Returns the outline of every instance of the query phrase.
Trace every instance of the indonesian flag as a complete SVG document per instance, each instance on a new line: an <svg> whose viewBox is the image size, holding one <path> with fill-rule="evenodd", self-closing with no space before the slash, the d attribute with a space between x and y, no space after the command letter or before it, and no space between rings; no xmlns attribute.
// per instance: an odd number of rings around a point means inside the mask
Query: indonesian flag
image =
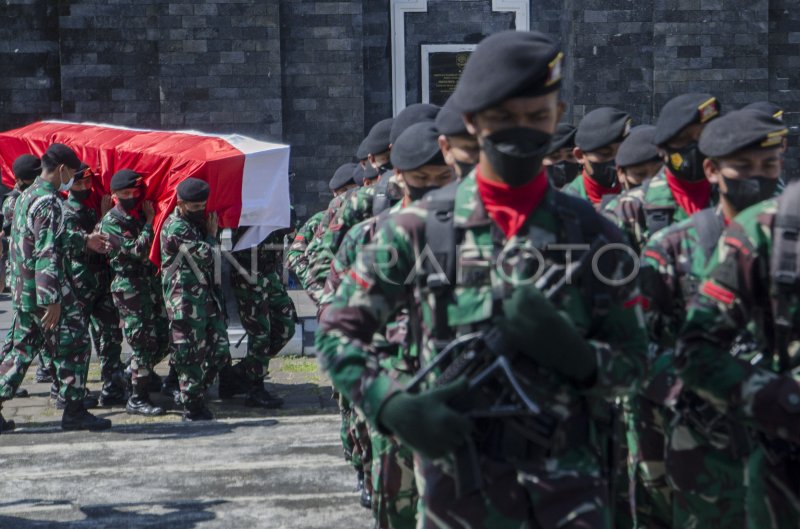
<svg viewBox="0 0 800 529"><path fill-rule="evenodd" d="M22 154L30 153L41 157L51 143L62 143L70 146L94 173L92 202L96 204L102 195L110 194L110 179L120 169L132 169L143 176L146 187L145 199L153 202L156 207L155 229L156 235L150 259L160 265L159 233L164 221L174 208L176 202L175 189L180 182L189 177L199 178L209 183L211 191L206 211L218 213L221 228L252 227L239 241L236 250L249 248L259 243L273 231L290 226L290 207L288 173L290 148L286 145L269 143L238 135L211 135L193 131L171 132L133 129L89 123L73 123L58 121L43 121L0 134L0 169L3 184L13 188L14 180L11 168L15 159Z"/></svg>

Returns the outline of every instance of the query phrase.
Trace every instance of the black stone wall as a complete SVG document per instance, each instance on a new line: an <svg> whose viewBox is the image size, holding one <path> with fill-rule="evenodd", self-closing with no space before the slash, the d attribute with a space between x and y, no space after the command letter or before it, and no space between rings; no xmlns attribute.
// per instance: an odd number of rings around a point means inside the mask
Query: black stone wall
<svg viewBox="0 0 800 529"><path fill-rule="evenodd" d="M293 194L300 218L305 218L328 203L327 181L338 165L349 160L367 129L392 113L390 0L309 1L305 0L4 0L0 5L0 128L7 129L45 118L108 122L129 126L239 133L292 144ZM793 0L539 0L531 3L531 27L561 41L567 56L562 94L569 105L566 119L577 123L588 110L610 104L631 112L640 123L652 122L666 99L685 91L708 91L718 96L727 110L761 98L783 105L792 133L787 169L799 175L797 142L800 123L800 11ZM406 14L407 103L421 100L420 44L476 43L487 34L513 26L513 14L491 12L491 0L428 0L428 12Z"/></svg>

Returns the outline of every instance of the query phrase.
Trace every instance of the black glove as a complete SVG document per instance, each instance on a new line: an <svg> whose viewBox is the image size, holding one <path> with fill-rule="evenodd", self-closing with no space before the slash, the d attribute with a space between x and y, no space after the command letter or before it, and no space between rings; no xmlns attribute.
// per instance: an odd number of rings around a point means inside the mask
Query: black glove
<svg viewBox="0 0 800 529"><path fill-rule="evenodd" d="M496 319L496 324L503 334L507 345L530 357L541 366L550 368L567 377L585 384L594 377L597 367L597 359L592 349L569 320L561 315L553 304L534 285L524 285L515 289L511 296L503 301L503 316Z"/></svg>
<svg viewBox="0 0 800 529"><path fill-rule="evenodd" d="M436 459L453 452L468 440L472 424L468 418L450 407L447 402L456 399L468 389L468 381L460 380L451 384L420 394L400 393L390 398L384 405L378 416L378 421L412 449L431 459Z"/></svg>

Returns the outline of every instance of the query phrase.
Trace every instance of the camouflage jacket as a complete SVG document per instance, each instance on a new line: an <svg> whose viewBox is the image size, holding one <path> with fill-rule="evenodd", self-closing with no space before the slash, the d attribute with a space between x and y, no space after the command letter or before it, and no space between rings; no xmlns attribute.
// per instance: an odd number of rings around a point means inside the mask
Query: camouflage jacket
<svg viewBox="0 0 800 529"><path fill-rule="evenodd" d="M770 435L789 438L796 443L800 443L800 377L789 373L781 375L777 358L770 351L774 351L773 318L773 284L770 272L770 259L773 243L773 227L777 209L777 199L770 199L741 212L725 231L710 261L697 294L689 305L687 320L680 333L677 362L683 382L722 413L726 413ZM761 360L733 356L729 352L732 343L739 333L751 323L757 343L764 354ZM789 350L791 369L800 365L797 342L800 337L800 307L795 303L791 308L792 335Z"/></svg>
<svg viewBox="0 0 800 529"><path fill-rule="evenodd" d="M164 297L168 318L174 320L203 318L211 312L224 313L224 304L219 282L215 280L215 269L217 246L216 239L207 234L205 229L183 218L176 209L165 222L160 235L162 266L161 276Z"/></svg>
<svg viewBox="0 0 800 529"><path fill-rule="evenodd" d="M346 233L355 225L373 216L372 206L375 193L375 186L369 187L357 188L355 192L346 194L346 198L329 223L323 230L309 259L308 280L309 288L321 294L329 271L331 262L339 248Z"/></svg>
<svg viewBox="0 0 800 529"><path fill-rule="evenodd" d="M86 206L70 195L64 204L65 233L68 238L73 243L68 246L67 270L78 301L88 299L101 288L110 288L110 280L108 262L105 256L92 253L86 249L87 236L94 231L98 224L99 214L95 209Z"/></svg>
<svg viewBox="0 0 800 529"><path fill-rule="evenodd" d="M65 252L63 201L55 186L41 179L37 179L17 200L13 220L10 256L14 268L13 303L15 309L30 311L43 306L60 302L71 293L65 278L64 258Z"/></svg>
<svg viewBox="0 0 800 529"><path fill-rule="evenodd" d="M618 201L614 201L611 209L606 209L616 218L618 226L627 232L629 239L634 243L637 250L641 251L658 228L652 219L659 217L663 219L660 223L662 228L687 219L689 215L677 203L667 181L665 167L657 175L645 181L642 185L623 194ZM711 202L707 207L715 207L718 201L716 193L712 191Z"/></svg>
<svg viewBox="0 0 800 529"><path fill-rule="evenodd" d="M109 264L113 277L111 284L111 292L125 292L132 295L136 294L144 288L153 288L157 286L157 268L149 259L150 250L154 241L154 234L152 226L141 217L138 218L128 214L118 204L108 212L100 222L99 231L109 235L109 241L112 247L108 255Z"/></svg>
<svg viewBox="0 0 800 529"><path fill-rule="evenodd" d="M2 228L6 237L10 238L12 229L15 206L17 200L21 193L17 188L14 188L7 196L2 205L2 211L3 223Z"/></svg>
<svg viewBox="0 0 800 529"><path fill-rule="evenodd" d="M321 244L322 239L330 224L349 196L357 192L361 188L354 188L333 198L329 204L315 230L313 239L309 242L305 253L307 257L308 263L305 274L304 286L310 298L317 304L324 287L325 276L323 275L321 280L313 280L312 267L317 260L320 252ZM317 273L327 274L327 271L322 264L317 264Z"/></svg>
<svg viewBox="0 0 800 529"><path fill-rule="evenodd" d="M431 214L427 201L415 203L387 219L378 230L373 242L361 252L351 272L346 275L323 316L317 336L317 347L335 386L362 410L372 423L376 425L379 412L385 400L403 389L395 379L380 370L380 364L365 351L373 335L403 307L410 308L409 320L420 322L417 342L422 368L433 359L442 340L489 328L498 309L498 300L508 296L517 281L526 280L533 276L538 260L524 257L535 255L539 248L547 266L566 259L563 252L546 246L567 241L566 226L555 212L556 190L549 190L538 208L531 213L517 236L507 240L500 229L490 219L478 195L474 173L458 185L454 217L455 229L463 232L458 252L458 281L444 311L448 328L433 330L434 316L437 312L435 295L415 272L417 265L430 250L426 238L426 217ZM537 396L544 408L555 410L563 420L586 417L586 392L609 397L630 392L643 372L646 353L646 340L640 310L634 301L639 294L634 282L607 290L602 316L598 311L597 299L583 287L584 282L574 279L553 302L573 323L597 354L599 367L593 388L580 388L551 370L539 369L535 372ZM621 235L611 223L591 211L594 225L611 241L621 241Z"/></svg>
<svg viewBox="0 0 800 529"><path fill-rule="evenodd" d="M301 227L286 254L285 264L286 268L292 270L300 281L304 288L306 288L306 280L308 268L308 258L307 249L311 241L313 241L316 230L325 214L325 211L320 211L314 215Z"/></svg>

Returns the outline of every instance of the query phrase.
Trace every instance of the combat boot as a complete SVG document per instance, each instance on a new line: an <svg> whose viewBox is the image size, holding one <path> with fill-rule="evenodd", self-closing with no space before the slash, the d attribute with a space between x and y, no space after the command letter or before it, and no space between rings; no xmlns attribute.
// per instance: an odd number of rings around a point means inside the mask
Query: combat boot
<svg viewBox="0 0 800 529"><path fill-rule="evenodd" d="M367 509L372 509L372 495L370 491L368 491L366 485L361 489L360 502L361 506Z"/></svg>
<svg viewBox="0 0 800 529"><path fill-rule="evenodd" d="M139 379L144 384L138 385L134 389L134 393L129 399L126 405L126 410L128 414L147 416L159 416L165 414L165 410L150 401L148 381Z"/></svg>
<svg viewBox="0 0 800 529"><path fill-rule="evenodd" d="M15 422L12 420L6 420L0 412L0 434L7 433L15 429Z"/></svg>
<svg viewBox="0 0 800 529"><path fill-rule="evenodd" d="M155 371L151 370L148 376L148 392L153 393L157 393L161 391L163 383L162 378Z"/></svg>
<svg viewBox="0 0 800 529"><path fill-rule="evenodd" d="M170 365L169 374L162 380L161 393L164 395L175 399L177 392L178 396L180 392L178 376L174 366Z"/></svg>
<svg viewBox="0 0 800 529"><path fill-rule="evenodd" d="M88 412L85 408L82 400L76 400L74 401L67 401L62 418L61 429L67 431L83 430L94 431L99 431L111 428L112 422L108 419L97 417Z"/></svg>
<svg viewBox="0 0 800 529"><path fill-rule="evenodd" d="M356 492L364 490L364 472L360 470L357 474L357 477Z"/></svg>
<svg viewBox="0 0 800 529"><path fill-rule="evenodd" d="M240 363L234 366L225 366L219 372L219 381L218 392L220 399L230 399L237 395L248 393L250 386L247 380Z"/></svg>
<svg viewBox="0 0 800 529"><path fill-rule="evenodd" d="M99 403L99 399L92 395L87 393L83 400L83 405L84 409L92 409L98 407ZM55 407L56 409L65 410L66 408L66 402L64 398L59 395L56 398ZM51 395L52 398L52 392Z"/></svg>
<svg viewBox="0 0 800 529"><path fill-rule="evenodd" d="M27 398L29 397L29 393L26 389L22 388L20 388L16 390L14 397L17 398Z"/></svg>
<svg viewBox="0 0 800 529"><path fill-rule="evenodd" d="M111 380L105 382L101 390L99 402L100 406L107 407L118 405L123 405L127 403L127 396L121 374L115 374Z"/></svg>
<svg viewBox="0 0 800 529"><path fill-rule="evenodd" d="M184 411L182 421L186 422L205 421L213 420L214 418L213 414L205 404L205 400L201 398L192 402L184 404Z"/></svg>
<svg viewBox="0 0 800 529"><path fill-rule="evenodd" d="M36 371L34 379L38 383L46 383L55 381L52 375L43 365L38 365Z"/></svg>
<svg viewBox="0 0 800 529"><path fill-rule="evenodd" d="M266 389L262 378L252 382L251 388L246 397L244 404L249 407L258 407L270 409L280 408L284 404L284 399L271 395Z"/></svg>

